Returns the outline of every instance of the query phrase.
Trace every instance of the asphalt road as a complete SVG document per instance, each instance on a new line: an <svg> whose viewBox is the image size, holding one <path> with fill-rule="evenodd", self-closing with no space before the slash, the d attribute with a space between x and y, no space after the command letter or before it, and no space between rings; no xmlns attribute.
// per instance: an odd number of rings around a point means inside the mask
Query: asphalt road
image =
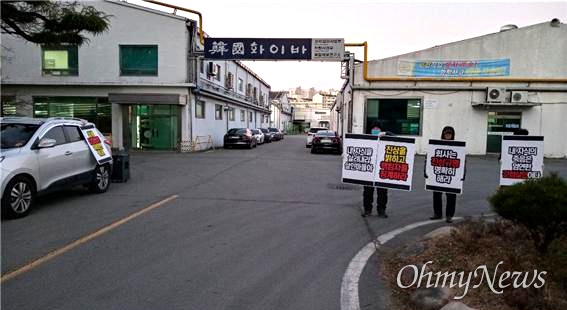
<svg viewBox="0 0 567 310"><path fill-rule="evenodd" d="M302 136L289 136L283 141L260 146L256 149L219 150L195 154L160 152L132 153L131 158L131 179L126 183L113 183L106 194L92 195L79 188L43 197L29 217L16 220L1 220L1 267L3 275L116 221L175 194L170 201L17 276L1 283L1 309L239 309L339 309L341 281L346 268L354 255L376 236L407 224L426 219L431 215L431 193L423 191L423 157L416 160L413 192L390 191L388 211L390 219L361 218L362 190L352 186L340 186L340 155L310 155ZM485 198L497 187L498 163L495 157L469 157L465 193L457 199L457 217L491 212ZM558 170L567 177L566 160L546 161L546 171ZM363 296L366 305L370 305L380 298Z"/></svg>

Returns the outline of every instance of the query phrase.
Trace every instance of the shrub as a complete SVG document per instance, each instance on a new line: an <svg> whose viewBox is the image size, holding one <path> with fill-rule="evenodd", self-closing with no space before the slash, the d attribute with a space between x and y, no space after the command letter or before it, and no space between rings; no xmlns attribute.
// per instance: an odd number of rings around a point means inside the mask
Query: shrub
<svg viewBox="0 0 567 310"><path fill-rule="evenodd" d="M550 244L557 238L567 234L567 183L555 173L551 175L537 179L528 180L511 186L502 187L492 196L489 199L494 211L504 218L525 226L529 232L537 249L540 253L545 254Z"/></svg>

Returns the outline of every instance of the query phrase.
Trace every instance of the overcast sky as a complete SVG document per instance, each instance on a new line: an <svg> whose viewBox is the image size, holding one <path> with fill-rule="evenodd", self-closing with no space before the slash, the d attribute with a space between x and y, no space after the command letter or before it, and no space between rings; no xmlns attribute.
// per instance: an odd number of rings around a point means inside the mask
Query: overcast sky
<svg viewBox="0 0 567 310"><path fill-rule="evenodd" d="M202 12L203 18L203 29L212 37L269 38L344 38L347 43L369 42L369 60L384 58L491 33L498 32L501 26L511 24L523 27L559 18L563 23L567 23L567 1L543 2L528 2L524 1L494 2L483 1L472 3L434 0L424 1L411 0L398 3L394 1L330 0L301 0L273 1L267 0L229 1L193 0L189 1L173 0L158 0ZM304 88L314 87L323 90L340 88L343 82L340 78L340 66L338 62L249 61L243 62L271 85L273 91L300 86ZM347 48L356 53L356 58L363 59L363 48ZM128 2L155 7L142 1L129 0ZM177 13L196 20L196 15Z"/></svg>

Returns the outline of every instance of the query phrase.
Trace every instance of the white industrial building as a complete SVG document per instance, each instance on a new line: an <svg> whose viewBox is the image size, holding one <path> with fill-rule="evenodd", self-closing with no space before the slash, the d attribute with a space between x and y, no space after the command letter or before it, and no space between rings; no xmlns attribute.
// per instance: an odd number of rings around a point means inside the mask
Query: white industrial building
<svg viewBox="0 0 567 310"><path fill-rule="evenodd" d="M291 131L293 126L293 108L290 103L288 96L288 92L284 91L270 92L269 93L271 105L270 106L271 111L270 122L270 127L277 128L285 132Z"/></svg>
<svg viewBox="0 0 567 310"><path fill-rule="evenodd" d="M332 126L340 132L368 133L373 122L377 122L386 130L398 135L416 137L417 153L425 154L429 138L439 139L443 126L449 125L455 127L457 140L466 141L468 154L483 154L500 151L501 136L512 133L515 128L526 128L531 135L545 135L545 157L567 157L567 151L567 89L567 25L555 20L521 28L509 24L499 32L393 57L368 62L366 79L364 75L364 64L360 63L350 67L350 79L346 82L333 107Z"/></svg>
<svg viewBox="0 0 567 310"><path fill-rule="evenodd" d="M270 111L268 98L270 86L247 67L236 61L202 61L202 46L199 39L197 22L177 15L119 1L95 1L84 3L111 15L109 32L90 38L90 43L80 46L43 47L3 33L2 38L2 115L34 116L39 117L60 116L79 117L94 122L104 134L112 137L113 147L139 149L179 149L180 145L203 141L193 149L209 147L211 143L221 147L226 129L234 127L268 127Z"/></svg>

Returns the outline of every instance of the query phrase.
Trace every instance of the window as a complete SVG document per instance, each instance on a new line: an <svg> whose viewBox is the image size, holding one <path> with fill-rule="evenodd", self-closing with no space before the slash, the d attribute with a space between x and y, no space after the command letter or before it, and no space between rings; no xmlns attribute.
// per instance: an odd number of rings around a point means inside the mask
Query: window
<svg viewBox="0 0 567 310"><path fill-rule="evenodd" d="M216 68L216 72L217 72L215 76L215 78L217 81L221 81L221 66L217 64L215 64Z"/></svg>
<svg viewBox="0 0 567 310"><path fill-rule="evenodd" d="M18 116L17 111L15 97L11 96L2 96L1 99L0 107L1 105L0 113L1 111L0 116Z"/></svg>
<svg viewBox="0 0 567 310"><path fill-rule="evenodd" d="M215 105L215 119L218 120L222 120L223 108L223 107L224 106L216 104L218 105Z"/></svg>
<svg viewBox="0 0 567 310"><path fill-rule="evenodd" d="M229 119L230 121L234 121L235 119L235 112L234 108L230 108L228 111Z"/></svg>
<svg viewBox="0 0 567 310"><path fill-rule="evenodd" d="M120 75L125 76L158 76L158 45L120 45Z"/></svg>
<svg viewBox="0 0 567 310"><path fill-rule="evenodd" d="M389 131L395 134L406 135L421 135L421 110L422 108L421 99L368 99L366 110L366 125L365 132L369 134L373 124L377 121L383 131Z"/></svg>
<svg viewBox="0 0 567 310"><path fill-rule="evenodd" d="M68 45L70 46L50 47L42 47L42 71L43 75L69 75L74 76L78 75L78 46Z"/></svg>
<svg viewBox="0 0 567 310"><path fill-rule="evenodd" d="M49 130L42 138L47 138L56 140L56 145L58 145L66 143L65 135L61 126L57 126Z"/></svg>
<svg viewBox="0 0 567 310"><path fill-rule="evenodd" d="M33 115L38 118L57 117L72 117L84 119L94 124L104 134L109 136L112 131L112 116L111 105L106 97L33 97L34 106L33 107Z"/></svg>
<svg viewBox="0 0 567 310"><path fill-rule="evenodd" d="M225 84L226 88L231 89L233 89L233 76L232 72L228 72L226 77Z"/></svg>
<svg viewBox="0 0 567 310"><path fill-rule="evenodd" d="M197 118L204 119L205 117L205 102L203 101L196 101L195 104L195 117Z"/></svg>
<svg viewBox="0 0 567 310"><path fill-rule="evenodd" d="M246 96L251 96L252 92L252 84L248 83L246 89Z"/></svg>
<svg viewBox="0 0 567 310"><path fill-rule="evenodd" d="M204 61L200 61L200 73L204 74Z"/></svg>
<svg viewBox="0 0 567 310"><path fill-rule="evenodd" d="M238 78L238 90L239 92L243 92L243 84L244 84L242 79L240 78Z"/></svg>
<svg viewBox="0 0 567 310"><path fill-rule="evenodd" d="M241 116L241 121L244 122L245 120L245 111L243 110L240 111L241 113L240 112Z"/></svg>
<svg viewBox="0 0 567 310"><path fill-rule="evenodd" d="M252 122L253 120L253 112L249 112L249 121Z"/></svg>
<svg viewBox="0 0 567 310"><path fill-rule="evenodd" d="M256 101L258 100L258 92L257 87L254 87L253 90L253 100Z"/></svg>
<svg viewBox="0 0 567 310"><path fill-rule="evenodd" d="M65 133L67 136L69 142L74 142L83 140L83 137L77 126L64 126L63 128Z"/></svg>

